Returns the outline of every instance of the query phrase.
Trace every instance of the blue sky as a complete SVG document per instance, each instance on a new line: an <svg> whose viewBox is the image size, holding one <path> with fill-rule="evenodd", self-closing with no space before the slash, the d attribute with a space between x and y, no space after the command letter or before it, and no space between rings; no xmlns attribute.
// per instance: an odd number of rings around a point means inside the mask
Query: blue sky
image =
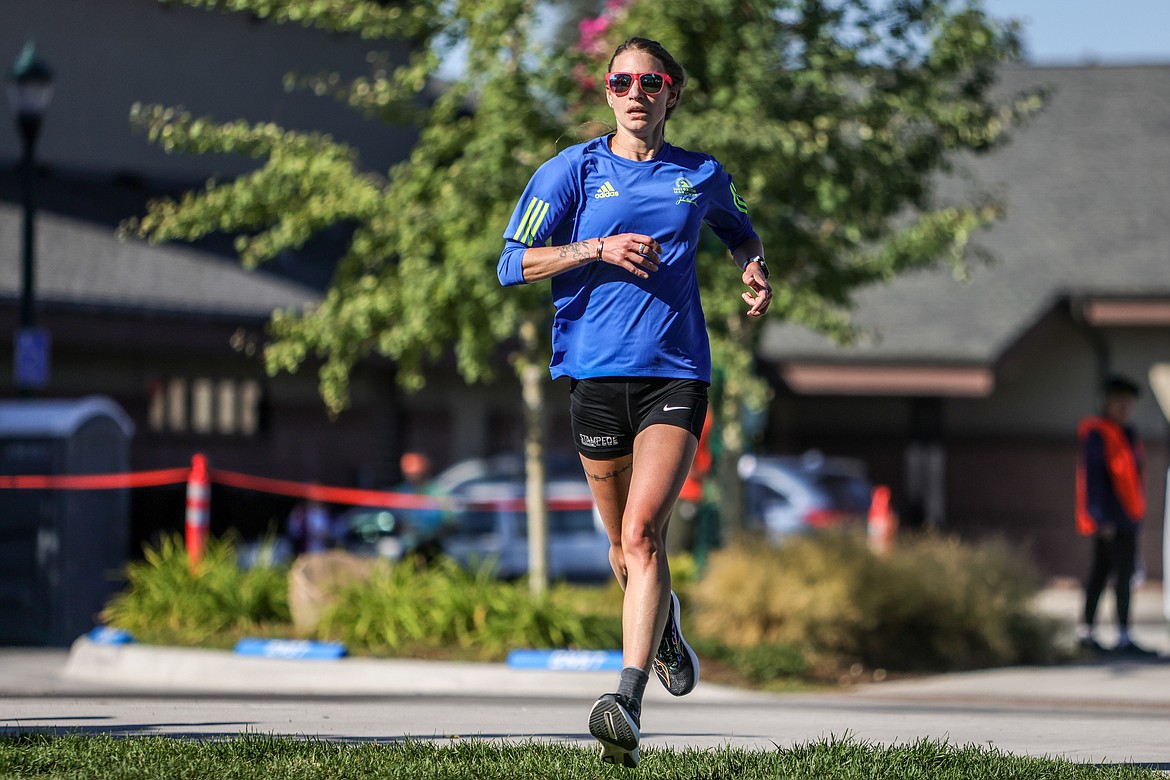
<svg viewBox="0 0 1170 780"><path fill-rule="evenodd" d="M1170 0L983 0L984 8L995 17L1020 19L1024 23L1023 32L1029 62L1037 64L1073 64L1091 62L1110 64L1153 63L1170 64Z"/></svg>
<svg viewBox="0 0 1170 780"><path fill-rule="evenodd" d="M1170 64L1170 0L983 0L983 7L996 18L1017 18L1022 22L1027 61L1033 64ZM456 54L445 67L444 74L455 76L463 60Z"/></svg>

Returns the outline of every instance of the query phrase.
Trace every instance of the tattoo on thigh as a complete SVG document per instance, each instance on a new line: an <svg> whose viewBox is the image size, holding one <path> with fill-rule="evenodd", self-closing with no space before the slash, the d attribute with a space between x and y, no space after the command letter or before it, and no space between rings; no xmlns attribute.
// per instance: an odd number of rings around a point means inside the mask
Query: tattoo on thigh
<svg viewBox="0 0 1170 780"><path fill-rule="evenodd" d="M632 460L630 462L611 471L603 475L595 474L587 470L585 473L588 478L595 481L604 481L615 477L631 469L632 467Z"/></svg>

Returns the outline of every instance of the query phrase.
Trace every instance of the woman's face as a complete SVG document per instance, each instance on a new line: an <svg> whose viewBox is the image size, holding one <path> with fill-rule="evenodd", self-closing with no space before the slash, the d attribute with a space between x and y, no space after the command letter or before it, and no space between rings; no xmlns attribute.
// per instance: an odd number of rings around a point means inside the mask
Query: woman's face
<svg viewBox="0 0 1170 780"><path fill-rule="evenodd" d="M652 95L643 92L638 79L634 79L631 88L625 95L617 96L607 88L606 95L608 104L614 111L617 125L634 135L644 137L662 124L667 110L674 100L670 85L665 85L659 93ZM627 50L618 55L614 60L611 72L643 73L648 72L664 72L663 64L655 57L643 51Z"/></svg>

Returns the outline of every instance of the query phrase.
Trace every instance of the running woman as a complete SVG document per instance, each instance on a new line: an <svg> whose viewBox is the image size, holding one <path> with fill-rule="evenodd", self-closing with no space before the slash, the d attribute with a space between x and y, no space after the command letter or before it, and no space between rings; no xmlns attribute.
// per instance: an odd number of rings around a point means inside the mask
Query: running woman
<svg viewBox="0 0 1170 780"><path fill-rule="evenodd" d="M666 547L667 524L694 457L706 413L711 372L710 350L694 264L704 221L728 248L749 290L742 294L749 317L763 317L772 299L763 248L729 174L714 157L669 145L664 139L666 122L680 104L686 80L684 68L658 42L635 36L616 48L605 77L606 99L615 116L615 132L565 150L538 168L511 216L498 266L499 281L506 286L550 280L554 302L552 378L570 377L570 419L577 449L611 544L610 562L623 591L623 668L616 692L603 694L592 707L588 722L605 762L634 767L639 761L641 703L651 667L671 695L689 694L699 679L699 661L681 634L679 600L672 590Z"/></svg>

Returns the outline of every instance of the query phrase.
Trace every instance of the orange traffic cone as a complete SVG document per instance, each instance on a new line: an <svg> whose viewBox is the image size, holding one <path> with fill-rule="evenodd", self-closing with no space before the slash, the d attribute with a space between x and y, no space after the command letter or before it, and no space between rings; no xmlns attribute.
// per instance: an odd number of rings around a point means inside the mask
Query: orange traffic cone
<svg viewBox="0 0 1170 780"><path fill-rule="evenodd" d="M210 484L206 456L197 453L192 459L192 467L188 478L185 529L185 537L190 567L193 571L201 560L209 529L209 512Z"/></svg>
<svg viewBox="0 0 1170 780"><path fill-rule="evenodd" d="M868 540L870 549L876 554L884 554L891 548L897 527L897 519L890 506L890 491L888 487L883 485L876 485L873 490L871 496L871 504L868 517Z"/></svg>

